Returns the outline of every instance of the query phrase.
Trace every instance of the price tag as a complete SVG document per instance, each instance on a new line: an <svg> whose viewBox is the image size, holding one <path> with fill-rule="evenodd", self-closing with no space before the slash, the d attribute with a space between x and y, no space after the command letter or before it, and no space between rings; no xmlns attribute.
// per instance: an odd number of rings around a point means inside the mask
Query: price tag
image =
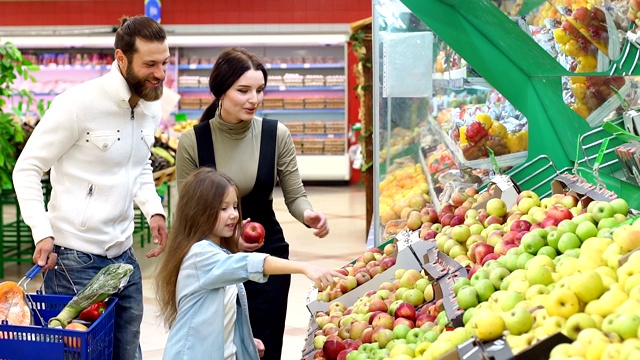
<svg viewBox="0 0 640 360"><path fill-rule="evenodd" d="M278 90L280 91L284 91L286 90L286 86L284 85L279 85Z"/></svg>
<svg viewBox="0 0 640 360"><path fill-rule="evenodd" d="M307 69L311 67L311 65L307 63L305 63L304 65L303 63L303 68L307 68Z"/></svg>
<svg viewBox="0 0 640 360"><path fill-rule="evenodd" d="M285 63L281 64L280 65L281 70L282 69L286 69L287 68L287 64L283 64Z"/></svg>
<svg viewBox="0 0 640 360"><path fill-rule="evenodd" d="M190 69L192 70L197 68L197 64L189 64L189 69Z"/></svg>
<svg viewBox="0 0 640 360"><path fill-rule="evenodd" d="M273 66L269 63L270 64L265 64L265 68L267 69L271 69L272 67Z"/></svg>

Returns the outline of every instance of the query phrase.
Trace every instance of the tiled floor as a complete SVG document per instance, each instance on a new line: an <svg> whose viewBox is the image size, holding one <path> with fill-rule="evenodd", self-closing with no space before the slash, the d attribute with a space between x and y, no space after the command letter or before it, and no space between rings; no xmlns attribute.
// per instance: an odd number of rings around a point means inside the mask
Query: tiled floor
<svg viewBox="0 0 640 360"><path fill-rule="evenodd" d="M277 189L274 195L274 204L277 216L284 230L285 235L290 245L290 259L309 262L328 267L342 266L361 254L365 248L366 231L365 226L365 194L363 188L347 186L331 186L327 187L307 186L308 197L315 208L325 213L329 221L331 232L325 239L317 239L312 235L312 231L299 223L289 214L283 201L281 192ZM145 310L142 327L141 343L144 360L161 359L167 334L157 316L152 284L152 278L157 261L146 259L145 254L150 247L140 248L140 243L136 241L136 251L143 270L144 296ZM293 277L290 291L282 360L295 360L300 359L310 315L305 305L310 283L302 274ZM30 267L28 264L17 265L5 265L5 280L19 280ZM38 287L37 279L29 284L29 289Z"/></svg>

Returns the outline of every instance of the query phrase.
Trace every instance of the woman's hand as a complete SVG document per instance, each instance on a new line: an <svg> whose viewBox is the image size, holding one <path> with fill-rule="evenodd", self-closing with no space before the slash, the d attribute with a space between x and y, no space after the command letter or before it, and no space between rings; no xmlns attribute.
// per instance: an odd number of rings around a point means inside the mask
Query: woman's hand
<svg viewBox="0 0 640 360"><path fill-rule="evenodd" d="M322 212L310 210L305 210L304 215L304 223L315 230L314 235L320 238L326 237L329 233L329 227L328 222L326 216Z"/></svg>
<svg viewBox="0 0 640 360"><path fill-rule="evenodd" d="M249 243L245 242L242 236L244 227L247 223L251 221L251 220L252 219L248 218L244 220L243 220L240 228L239 229L240 233L239 240L239 247L240 251L247 252L252 252L257 250L263 246L264 242L260 243Z"/></svg>

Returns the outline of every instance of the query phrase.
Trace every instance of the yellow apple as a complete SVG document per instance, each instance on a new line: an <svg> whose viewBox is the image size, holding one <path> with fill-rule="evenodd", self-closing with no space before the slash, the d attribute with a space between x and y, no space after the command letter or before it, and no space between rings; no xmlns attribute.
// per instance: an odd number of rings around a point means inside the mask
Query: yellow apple
<svg viewBox="0 0 640 360"><path fill-rule="evenodd" d="M587 303L600 297L606 290L602 279L599 273L594 270L587 270L574 276L570 282L570 289L583 303Z"/></svg>
<svg viewBox="0 0 640 360"><path fill-rule="evenodd" d="M579 301L577 296L573 292L568 289L556 288L548 294L545 305L545 307L550 316L560 316L566 319L579 311Z"/></svg>
<svg viewBox="0 0 640 360"><path fill-rule="evenodd" d="M621 352L623 345L624 344L618 343L612 343L607 345L601 356L601 360L619 360L620 358Z"/></svg>
<svg viewBox="0 0 640 360"><path fill-rule="evenodd" d="M614 231L613 236L613 240L620 245L623 253L627 253L639 247L640 245L640 229L633 227L629 225L622 225Z"/></svg>
<svg viewBox="0 0 640 360"><path fill-rule="evenodd" d="M480 340L485 341L495 340L501 336L505 328L505 324L503 318L497 313L492 311L482 310L474 312L474 316L476 323L476 335Z"/></svg>

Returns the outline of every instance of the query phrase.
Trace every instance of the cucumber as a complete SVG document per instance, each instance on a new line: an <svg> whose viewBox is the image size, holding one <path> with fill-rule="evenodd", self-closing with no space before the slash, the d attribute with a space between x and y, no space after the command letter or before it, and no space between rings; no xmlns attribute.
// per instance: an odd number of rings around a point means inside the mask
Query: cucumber
<svg viewBox="0 0 640 360"><path fill-rule="evenodd" d="M48 323L48 327L65 327L83 310L95 302L102 301L111 295L117 292L126 285L130 276L133 272L133 266L128 264L110 264L99 271L85 287L75 296L70 301L57 316L50 319Z"/></svg>

